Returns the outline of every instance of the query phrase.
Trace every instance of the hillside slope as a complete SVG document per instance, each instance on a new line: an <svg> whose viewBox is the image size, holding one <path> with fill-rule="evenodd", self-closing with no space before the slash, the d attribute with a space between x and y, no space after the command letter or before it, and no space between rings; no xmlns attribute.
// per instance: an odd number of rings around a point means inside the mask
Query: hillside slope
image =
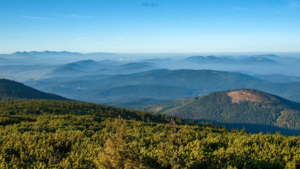
<svg viewBox="0 0 300 169"><path fill-rule="evenodd" d="M300 104L286 100L280 97L255 90L243 89L237 90L220 92L216 92L203 97L199 97L187 100L178 101L156 105L145 106L139 109L141 110L159 113L165 113L168 115L173 115L182 117L186 119L195 119L210 120L225 123L233 123L256 124L268 125L292 129L300 129Z"/></svg>
<svg viewBox="0 0 300 169"><path fill-rule="evenodd" d="M0 100L11 99L11 98L16 99L39 99L58 100L69 100L65 98L57 95L47 93L39 91L33 88L27 86L21 83L5 79L0 79Z"/></svg>

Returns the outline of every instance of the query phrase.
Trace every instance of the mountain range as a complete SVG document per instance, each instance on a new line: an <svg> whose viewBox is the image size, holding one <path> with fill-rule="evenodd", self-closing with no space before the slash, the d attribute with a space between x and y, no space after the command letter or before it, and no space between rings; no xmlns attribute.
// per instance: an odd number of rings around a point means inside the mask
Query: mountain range
<svg viewBox="0 0 300 169"><path fill-rule="evenodd" d="M284 58L273 54L241 56L200 56L190 57L183 59L183 57L173 58L154 57L129 59L130 55L103 53L83 54L75 52L53 52L49 51L39 52L18 52L8 55L1 55L4 59L13 60L14 65L8 65L0 66L0 77L19 81L42 91L53 93L69 98L98 103L115 105L130 106L134 104L143 105L150 103L160 103L204 95L218 91L230 90L244 88L250 88L259 90L284 97L293 101L300 102L300 80L299 76L293 75L298 73L297 65L293 64L296 60L291 58L285 59L288 61L283 62ZM45 64L45 62L53 63L54 59L57 64ZM24 62L29 64L17 64L17 61ZM96 57L92 60L90 56ZM109 56L109 60L105 58Z"/></svg>
<svg viewBox="0 0 300 169"><path fill-rule="evenodd" d="M299 102L298 97L289 97L292 95L300 94L300 82L284 83L272 83L260 78L240 73L209 70L175 70L160 69L132 74L104 76L100 74L101 78L97 79L92 79L83 80L79 78L67 81L63 81L55 83L47 82L44 80L31 80L24 83L28 85L43 91L59 94L65 97L104 104L111 104L116 105L120 104L125 105L121 102L126 102L132 105L129 100L144 99L152 99L163 102L205 95L213 92L245 88L250 88L259 90L288 98L292 98L291 100ZM140 104L145 105L142 102Z"/></svg>
<svg viewBox="0 0 300 169"><path fill-rule="evenodd" d="M262 75L277 74L292 76L300 76L298 69L298 59L279 56L273 54L240 56L213 56L215 55L189 57L188 55L178 56L175 54L130 54L98 53L89 53L85 54L76 52L70 52L64 51L60 52L50 51L39 52L35 51L29 52L17 52L10 54L0 54L0 77L6 78L22 82L31 79L41 79L59 77L76 77L103 74L112 75L137 73L150 70L159 69L179 70L180 69L192 69L196 70L203 69L245 73L250 75L254 75L258 74ZM29 66L36 67L41 64L41 68L34 72ZM5 69L10 69L10 71L1 71ZM21 71L17 66L22 67Z"/></svg>

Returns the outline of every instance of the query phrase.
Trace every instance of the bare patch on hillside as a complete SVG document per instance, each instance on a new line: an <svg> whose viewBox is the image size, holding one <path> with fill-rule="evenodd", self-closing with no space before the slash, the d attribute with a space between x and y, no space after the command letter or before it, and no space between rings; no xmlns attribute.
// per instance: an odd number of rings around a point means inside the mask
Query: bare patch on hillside
<svg viewBox="0 0 300 169"><path fill-rule="evenodd" d="M155 109L154 112L155 113L163 109L161 108L163 107L159 107Z"/></svg>
<svg viewBox="0 0 300 169"><path fill-rule="evenodd" d="M232 103L238 103L243 101L256 102L260 102L264 101L264 99L260 94L252 92L253 91L242 90L238 90L240 91L232 91L227 93L228 96L232 98Z"/></svg>

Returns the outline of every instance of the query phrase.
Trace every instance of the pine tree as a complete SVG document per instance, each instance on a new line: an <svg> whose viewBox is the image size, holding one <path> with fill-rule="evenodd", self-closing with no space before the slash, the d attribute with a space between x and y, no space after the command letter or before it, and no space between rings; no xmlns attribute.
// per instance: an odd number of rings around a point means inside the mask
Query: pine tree
<svg viewBox="0 0 300 169"><path fill-rule="evenodd" d="M103 168L114 169L125 169L140 168L139 160L138 155L133 150L138 148L136 147L136 143L129 140L129 135L127 132L126 127L126 123L123 119L119 119L115 121L115 126L116 130L114 135L113 135L105 142L104 149L99 155L100 161L96 162L100 168L105 167Z"/></svg>

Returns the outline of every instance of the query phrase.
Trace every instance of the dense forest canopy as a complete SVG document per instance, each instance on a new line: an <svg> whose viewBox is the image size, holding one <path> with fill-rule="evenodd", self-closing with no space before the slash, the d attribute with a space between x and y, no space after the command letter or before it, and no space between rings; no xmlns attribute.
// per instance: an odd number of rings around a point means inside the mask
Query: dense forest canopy
<svg viewBox="0 0 300 169"><path fill-rule="evenodd" d="M245 129L239 131L235 130L229 131L223 128L207 123L185 122L179 118L174 118L161 115L116 108L112 107L80 102L37 100L24 101L18 100L0 101L0 168L7 168L296 168L300 167L300 137L280 135L280 132L274 135L261 133L257 134L248 134Z"/></svg>

